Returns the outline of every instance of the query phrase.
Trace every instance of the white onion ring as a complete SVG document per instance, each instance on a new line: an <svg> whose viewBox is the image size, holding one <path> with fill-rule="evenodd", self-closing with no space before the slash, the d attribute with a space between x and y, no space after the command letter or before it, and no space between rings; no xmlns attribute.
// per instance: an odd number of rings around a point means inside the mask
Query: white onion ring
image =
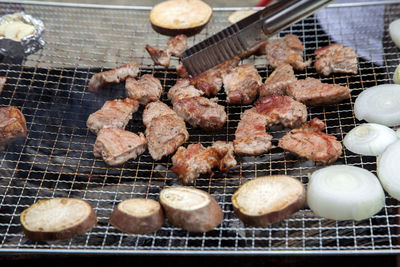
<svg viewBox="0 0 400 267"><path fill-rule="evenodd" d="M385 195L381 185L377 177L372 173L359 167L343 165L335 165L323 168L316 171L311 175L307 193L307 200L309 208L318 216L335 220L363 220L369 218L380 211L385 206Z"/></svg>
<svg viewBox="0 0 400 267"><path fill-rule="evenodd" d="M364 120L368 122L381 124L387 126L395 126L400 125L400 85L394 84L384 84L382 85L374 86L367 89L360 93L355 102L354 107L354 111L356 118L360 120Z"/></svg>
<svg viewBox="0 0 400 267"><path fill-rule="evenodd" d="M395 199L400 200L400 143L400 139L394 143L388 146L387 148L378 159L377 166L377 173L383 187L387 193Z"/></svg>
<svg viewBox="0 0 400 267"><path fill-rule="evenodd" d="M382 153L386 148L389 145L397 140L396 132L392 129L386 126L378 124L372 123L364 123L354 128L344 137L343 142L344 146L353 153L370 156L376 156Z"/></svg>
<svg viewBox="0 0 400 267"><path fill-rule="evenodd" d="M398 19L393 21L392 21L389 26L389 33L391 37L392 40L399 49L400 47L400 19Z"/></svg>
<svg viewBox="0 0 400 267"><path fill-rule="evenodd" d="M393 78L394 83L399 84L400 84L400 63L396 68L394 73Z"/></svg>

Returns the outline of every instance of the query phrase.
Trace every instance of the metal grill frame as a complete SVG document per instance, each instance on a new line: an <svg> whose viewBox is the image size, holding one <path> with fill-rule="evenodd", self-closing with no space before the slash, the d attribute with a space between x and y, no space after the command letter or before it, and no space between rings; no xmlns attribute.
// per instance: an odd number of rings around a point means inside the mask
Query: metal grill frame
<svg viewBox="0 0 400 267"><path fill-rule="evenodd" d="M147 43L159 47L165 46L168 37L157 34L151 29L147 17L151 7L90 5L27 1L17 1L12 4L0 1L0 5L9 12L24 6L25 12L43 20L46 27L45 48L24 60L22 64L0 63L0 74L7 76L7 82L1 97L0 106L14 105L20 108L27 118L28 139L16 141L0 155L0 253L16 252L21 253L159 254L228 255L386 254L399 253L399 204L387 195L385 208L371 219L360 222L347 221L339 222L316 217L309 209L305 208L279 223L263 228L247 227L233 215L230 198L237 187L253 177L275 174L289 174L307 184L309 174L322 166L308 162L277 149L258 157L238 157L238 166L227 173L215 173L213 177L202 175L193 185L214 195L224 211L224 222L211 232L202 234L189 233L173 226L167 221L159 232L146 235L130 235L119 232L108 223L109 214L121 200L132 197L146 197L156 199L161 188L179 183L170 169L170 157L155 163L147 153L119 167L107 167L102 160L93 158L92 149L95 138L85 127L87 116L102 106L105 100L124 97L123 85L117 85L97 95L87 92L87 83L94 73L134 60L141 64L141 74L150 73L160 79L165 90L162 100L168 103L166 93L176 80L174 67L178 62L175 58L169 70L154 66L144 47ZM58 196L75 196L88 201L94 208L100 222L88 233L69 240L41 243L31 242L24 237L19 222L19 213L37 200ZM308 109L310 118L318 117L328 125L326 131L341 140L349 130L360 123L353 116L353 104L358 93L371 86L391 82L391 74L400 61L400 53L384 32L384 49L380 66L360 58L358 75L335 75L321 78L312 67L296 74L298 78L317 77L326 82L347 85L352 89L352 99L330 107ZM232 106L226 104L224 92L219 92L219 102L227 107L228 121L224 128L211 134L189 127L190 138L187 143L200 142L206 146L217 140L232 141L241 113L251 106ZM314 50L332 42L320 27L315 17L310 17L281 32L297 34L305 46L305 58L311 57ZM214 8L213 18L201 33L189 39L189 45L194 44L228 25L227 17L232 11L242 8ZM331 4L329 8L345 8L389 5L393 7L385 20L385 29L391 20L400 17L400 6L397 1L378 1L367 3ZM344 149L337 163L341 163L365 168L376 174L376 158L358 156ZM251 57L244 62L255 64L264 80L272 72L263 57ZM126 128L135 132L144 130L139 110ZM270 131L276 141L286 130L277 128ZM99 33L101 38L91 38Z"/></svg>

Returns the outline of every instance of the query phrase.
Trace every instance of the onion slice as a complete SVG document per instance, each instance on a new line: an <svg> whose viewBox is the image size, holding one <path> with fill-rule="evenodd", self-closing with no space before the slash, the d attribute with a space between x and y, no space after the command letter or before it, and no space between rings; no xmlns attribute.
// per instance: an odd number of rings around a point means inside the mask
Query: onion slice
<svg viewBox="0 0 400 267"><path fill-rule="evenodd" d="M359 221L369 218L380 211L385 206L385 195L377 177L372 173L367 170L355 166L339 165L335 165L323 168L316 171L312 174L308 185L307 198L308 205L313 212L318 216L335 220L354 220Z"/></svg>
<svg viewBox="0 0 400 267"><path fill-rule="evenodd" d="M354 111L356 118L360 120L364 120L371 123L376 123L381 124L387 126L393 126L400 125L400 85L394 84L384 84L382 85L374 86L367 89L360 93L355 102L354 107Z"/></svg>
<svg viewBox="0 0 400 267"><path fill-rule="evenodd" d="M395 84L400 84L400 63L396 68L393 76L393 80Z"/></svg>
<svg viewBox="0 0 400 267"><path fill-rule="evenodd" d="M389 33L391 37L392 40L399 49L400 47L400 19L398 19L393 21L392 21L389 26Z"/></svg>
<svg viewBox="0 0 400 267"><path fill-rule="evenodd" d="M366 123L358 126L354 128L344 137L343 142L344 146L349 150L354 153L369 156L376 156L382 153L386 148L389 145L397 140L396 132L392 129L386 126L378 124L372 123Z"/></svg>
<svg viewBox="0 0 400 267"><path fill-rule="evenodd" d="M399 165L400 159L400 140L399 140L388 146L386 150L382 153L380 157L378 157L377 168L377 173L383 187L388 194L395 199L400 200L400 163Z"/></svg>

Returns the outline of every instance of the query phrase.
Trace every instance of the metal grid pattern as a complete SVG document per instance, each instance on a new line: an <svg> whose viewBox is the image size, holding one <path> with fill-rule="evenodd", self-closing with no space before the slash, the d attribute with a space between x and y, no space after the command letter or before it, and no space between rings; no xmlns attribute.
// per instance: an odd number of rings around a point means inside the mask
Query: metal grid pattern
<svg viewBox="0 0 400 267"><path fill-rule="evenodd" d="M249 179L265 175L286 174L299 178L306 186L309 174L322 166L299 158L276 148L259 157L238 157L238 166L227 173L201 176L193 185L214 195L224 212L223 223L208 233L190 233L172 226L167 220L159 232L145 235L132 235L121 233L109 224L108 219L114 207L122 200L134 197L158 199L159 192L163 187L179 184L175 175L170 170L171 164L170 157L155 163L147 152L119 167L107 167L103 161L93 157L94 135L85 127L88 115L101 107L105 100L125 97L124 84L116 85L98 94L88 93L87 87L90 77L95 73L134 60L141 64L141 74L150 73L160 79L166 92L176 82L175 59L170 69L155 67L143 47L148 43L160 47L165 46L168 37L156 34L151 28L148 19L149 8L133 8L125 9L72 7L68 6L2 3L0 8L7 13L20 9L43 20L46 27L46 48L27 58L22 64L0 63L0 75L7 75L7 82L0 98L0 106L16 105L27 118L28 138L15 142L0 154L0 252L119 253L147 254L151 253L214 254L300 254L325 253L399 253L399 203L387 196L385 209L370 219L359 222L349 221L334 221L317 217L306 207L283 221L264 228L248 227L239 221L232 212L231 196L238 187ZM297 78L316 77L326 82L350 86L353 98L340 104L322 108L309 108L309 119L318 117L327 124L327 132L342 140L346 133L360 123L353 116L353 105L357 95L364 89L381 83L390 83L393 70L399 64L400 54L384 30L382 51L370 46L370 54L381 56L381 61L375 62L359 58L359 73L355 75L335 75L322 79L312 67L302 72L296 72ZM93 206L98 216L98 224L86 234L67 240L44 243L31 242L23 235L19 222L19 214L30 205L41 199L61 196L82 198ZM250 106L229 106L225 101L225 96L222 92L217 96L226 107L228 120L224 128L211 134L189 127L190 138L187 143L200 142L206 146L217 140L232 141L241 113ZM316 16L311 16L281 32L297 34L305 45L305 57L310 58L315 49L333 42L328 34L322 29ZM366 29L362 28L364 21L372 19L374 14L353 10L351 6L334 6L327 9L346 10L359 21L360 35L351 36L355 41L356 49L364 43L362 31L378 35L382 26L386 30L389 22L400 17L400 5L381 2L373 5L385 9L384 25ZM188 39L190 46L228 25L227 18L232 9L216 9L208 26L199 34ZM362 167L376 173L376 158L356 155L344 149L342 155L335 164L346 164ZM245 60L256 65L264 80L271 72L262 56ZM134 132L145 131L141 120L142 108L135 115L126 128ZM286 130L277 128L270 130L275 144ZM161 98L168 103L165 92Z"/></svg>

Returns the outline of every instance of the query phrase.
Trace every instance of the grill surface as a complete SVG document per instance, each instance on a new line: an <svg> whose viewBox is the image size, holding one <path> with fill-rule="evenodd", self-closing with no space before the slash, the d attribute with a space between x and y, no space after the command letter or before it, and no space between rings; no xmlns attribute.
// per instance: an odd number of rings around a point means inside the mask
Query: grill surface
<svg viewBox="0 0 400 267"><path fill-rule="evenodd" d="M22 64L0 63L0 75L7 75L7 82L0 99L0 106L16 105L27 118L28 138L15 142L0 154L0 252L21 252L169 254L277 254L348 253L396 253L400 252L398 202L387 196L385 209L370 219L359 222L347 221L334 221L316 217L307 207L281 222L262 228L248 227L240 222L232 213L231 196L238 187L249 179L265 175L284 174L294 176L307 185L309 174L322 166L298 158L277 148L264 155L256 157L238 157L238 166L227 173L201 176L193 185L214 195L224 212L224 221L214 230L203 234L189 233L173 226L167 220L159 232L145 235L130 235L119 232L109 224L108 219L114 207L122 200L134 197L158 199L159 192L163 187L179 184L176 177L170 170L171 162L170 157L155 163L147 152L119 167L107 167L101 159L95 159L92 152L95 136L89 132L85 124L89 114L100 108L105 100L125 97L124 84L116 85L96 95L87 91L88 81L93 74L135 60L141 64L141 74L150 73L160 79L165 89L162 99L168 103L166 93L176 82L175 60L169 70L154 66L144 48L147 43L164 48L168 37L156 34L151 28L148 19L149 8L72 7L49 4L19 4L1 3L0 8L6 13L22 10L43 20L46 27L46 48L28 57ZM23 234L19 222L19 214L30 205L41 199L61 196L83 198L93 206L98 216L98 224L88 233L69 240L41 243L30 242ZM309 108L309 119L317 117L327 123L327 132L342 140L346 133L360 123L353 116L353 104L358 94L367 87L390 82L394 68L399 64L400 54L385 30L382 42L385 50L372 46L367 51L371 56L379 58L375 63L360 58L358 75L334 75L321 80L348 86L353 90L351 100L325 108ZM211 134L189 127L190 137L187 143L201 142L206 146L217 140L232 141L240 115L248 106L234 106L226 104L223 92L218 95L221 104L226 106L228 121L224 128ZM305 57L310 58L315 49L333 42L320 26L316 16L311 16L280 33L293 33L300 37L305 46ZM357 49L365 44L362 33L379 36L380 26L364 28L363 24L375 17L367 12L368 5L355 4L366 10L362 13L347 6L330 6L329 10L346 10L359 21L360 35L353 36ZM227 19L232 9L216 9L210 23L201 33L189 39L190 46L229 25ZM336 163L358 166L376 173L376 158L356 155L344 149L342 155ZM400 4L377 2L373 8L385 7L384 30L389 22L400 17ZM255 65L264 79L271 73L263 56L245 60ZM135 132L144 131L140 109L126 128ZM295 72L298 78L319 77L312 67L302 72ZM270 131L276 144L285 131L277 128ZM331 24L331 28L347 26ZM350 38L344 34L340 38Z"/></svg>

